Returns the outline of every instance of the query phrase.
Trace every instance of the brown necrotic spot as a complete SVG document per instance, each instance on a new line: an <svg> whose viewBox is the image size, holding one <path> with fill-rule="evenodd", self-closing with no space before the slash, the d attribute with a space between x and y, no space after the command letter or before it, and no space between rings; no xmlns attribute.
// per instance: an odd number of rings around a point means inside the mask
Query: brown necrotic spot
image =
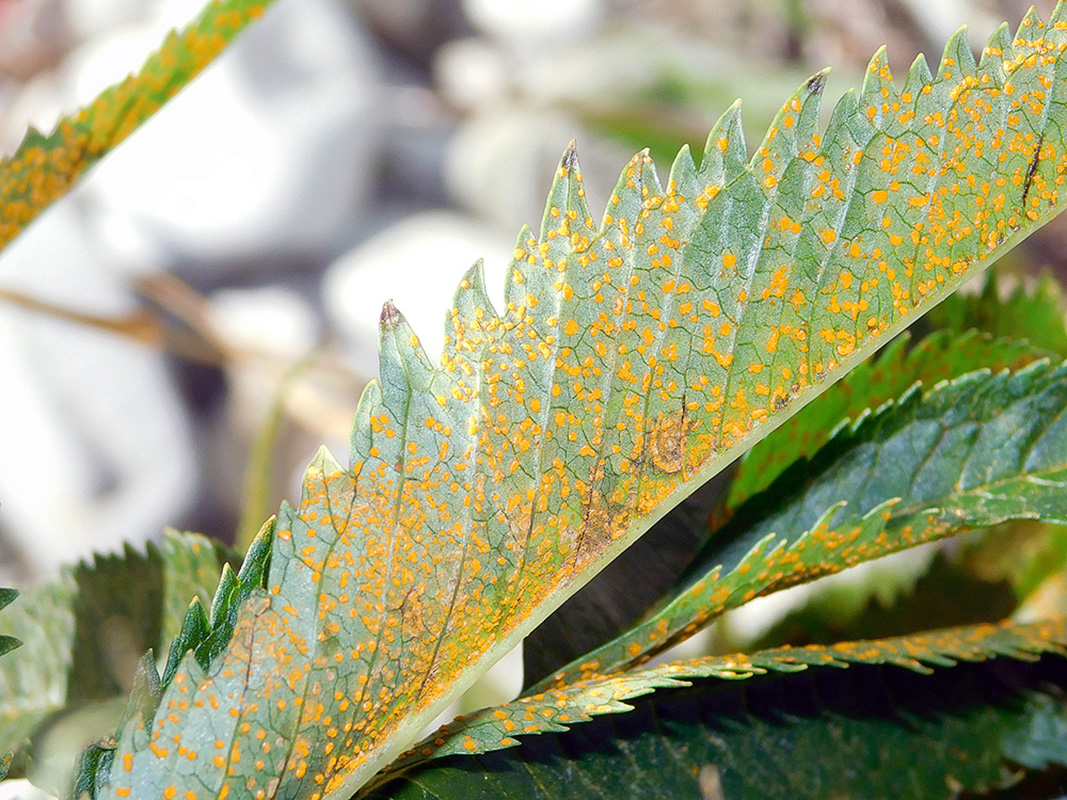
<svg viewBox="0 0 1067 800"><path fill-rule="evenodd" d="M668 415L661 414L652 422L649 434L649 453L653 464L665 473L673 474L682 470L685 464L685 445L688 434L694 430L697 424L695 420L688 418L684 406L678 412Z"/></svg>
<svg viewBox="0 0 1067 800"><path fill-rule="evenodd" d="M1025 213L1026 203L1039 165L1041 154L1041 150L1044 140L1044 132L1042 132L1034 149L1027 174L1024 181L1024 185L1020 206Z"/></svg>
<svg viewBox="0 0 1067 800"><path fill-rule="evenodd" d="M588 499L584 505L574 553L575 563L580 567L585 563L586 559L595 557L602 552L605 547L625 533L629 524L628 510L610 502L598 488L591 488Z"/></svg>

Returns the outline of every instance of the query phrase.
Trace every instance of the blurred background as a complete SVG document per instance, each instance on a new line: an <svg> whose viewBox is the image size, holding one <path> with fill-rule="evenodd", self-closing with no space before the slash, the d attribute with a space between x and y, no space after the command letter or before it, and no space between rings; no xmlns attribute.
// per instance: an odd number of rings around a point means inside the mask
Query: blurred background
<svg viewBox="0 0 1067 800"><path fill-rule="evenodd" d="M377 320L383 301L393 299L436 359L452 290L471 262L484 257L492 296L501 297L504 269L521 223L538 224L554 168L568 140L576 137L593 208L599 212L628 157L648 145L664 176L677 149L686 142L699 154L710 126L736 97L743 97L749 145L755 146L781 101L815 70L833 65L825 113L847 88L858 85L868 58L885 43L899 79L919 52L935 63L947 38L966 21L976 53L1001 20L1019 22L1026 0L279 0L272 9L204 73L0 256L0 585L19 585L55 575L61 564L160 536L166 525L205 533L240 546L284 498L299 499L299 476L321 443L346 460L348 427L362 386L376 374ZM202 0L0 0L0 151L12 152L29 124L44 129L138 65L169 29L193 18ZM1066 227L1051 225L1012 254L1010 268L1022 273L1050 266L1064 275ZM1042 0L1038 9L1046 18L1054 3Z"/></svg>

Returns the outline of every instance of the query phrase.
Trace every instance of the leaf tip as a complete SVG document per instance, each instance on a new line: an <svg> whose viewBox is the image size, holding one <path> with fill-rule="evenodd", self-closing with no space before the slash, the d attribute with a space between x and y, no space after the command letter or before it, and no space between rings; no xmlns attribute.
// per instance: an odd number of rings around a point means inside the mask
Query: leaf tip
<svg viewBox="0 0 1067 800"><path fill-rule="evenodd" d="M577 167L578 161L576 140L572 138L568 144L561 159L560 168L569 173Z"/></svg>
<svg viewBox="0 0 1067 800"><path fill-rule="evenodd" d="M389 332L394 331L399 325L402 318L400 313L391 300L387 300L383 306L380 318L380 327L382 331Z"/></svg>
<svg viewBox="0 0 1067 800"><path fill-rule="evenodd" d="M805 87L809 94L813 96L820 96L823 92L830 69L826 68L815 74L806 82Z"/></svg>

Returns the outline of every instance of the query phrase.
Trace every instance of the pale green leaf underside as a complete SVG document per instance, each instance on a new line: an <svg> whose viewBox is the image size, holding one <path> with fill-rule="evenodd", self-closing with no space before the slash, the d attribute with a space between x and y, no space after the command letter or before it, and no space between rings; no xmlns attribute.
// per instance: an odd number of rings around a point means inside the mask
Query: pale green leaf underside
<svg viewBox="0 0 1067 800"><path fill-rule="evenodd" d="M680 661L591 680L529 696L454 720L398 759L383 776L399 769L406 769L428 759L457 754L475 754L518 745L520 736L562 731L600 715L628 712L633 708L627 701L662 688L686 686L695 678L738 680L772 672L797 672L813 667L846 667L851 664L888 664L928 673L935 667L950 667L959 662L978 662L998 657L1033 660L1042 653L1061 653L1067 652L1067 619L1056 618L1024 625L1008 622L961 627L873 641L844 642L830 646L784 647L761 651L751 655L712 656Z"/></svg>
<svg viewBox="0 0 1067 800"><path fill-rule="evenodd" d="M322 454L308 471L300 509L282 508L265 592L252 594L241 610L229 647L207 672L188 658L166 693L151 731L134 726L123 732L107 796L155 795L171 783L202 798L260 790L295 798L340 797L361 785L403 748L442 706L678 501L892 334L1060 208L1067 154L1058 124L1067 98L1066 23L1057 15L1048 27L1028 16L1014 45L1005 28L994 36L979 70L962 35L951 40L936 80L918 60L902 90L892 84L883 54L873 60L863 92L844 96L823 136L816 129L823 76L815 77L788 102L750 162L735 106L713 130L700 169L683 150L664 191L644 155L628 165L599 228L587 208L575 153L568 149L558 171L539 238L523 230L507 282L504 313L495 315L477 267L462 280L446 323L446 351L435 369L398 312L387 304L381 323L381 381L368 386L356 414L349 471Z"/></svg>

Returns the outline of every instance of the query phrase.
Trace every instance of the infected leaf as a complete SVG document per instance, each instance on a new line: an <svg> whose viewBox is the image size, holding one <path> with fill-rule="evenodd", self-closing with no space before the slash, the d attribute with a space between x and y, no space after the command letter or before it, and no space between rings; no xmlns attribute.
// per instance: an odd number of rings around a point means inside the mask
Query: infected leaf
<svg viewBox="0 0 1067 800"><path fill-rule="evenodd" d="M810 461L798 461L765 492L751 499L725 527L712 536L674 593L629 631L564 667L531 691L625 670L689 636L723 612L759 596L840 571L858 563L952 535L966 529L1024 518L1067 524L1067 364L1054 368L1038 361L1015 374L980 371L941 384L924 395L916 389L842 430Z"/></svg>
<svg viewBox="0 0 1067 800"><path fill-rule="evenodd" d="M272 0L212 0L195 20L183 29L169 33L160 49L148 58L140 72L105 90L90 104L72 115L61 119L52 133L47 136L31 128L13 155L0 161L0 250L12 240L50 204L67 193L85 170L97 162L138 127L206 67L249 22L259 17Z"/></svg>
<svg viewBox="0 0 1067 800"><path fill-rule="evenodd" d="M978 67L962 34L950 41L936 79L917 61L902 90L894 85L883 52L872 60L862 92L844 96L823 135L817 127L824 76L815 77L790 98L750 159L736 106L713 129L699 169L684 149L662 189L645 154L627 166L599 227L590 213L573 145L561 160L538 237L525 228L517 241L501 314L488 301L478 266L462 280L446 323L446 349L435 368L399 312L387 305L380 329L380 380L367 387L356 413L348 470L324 452L309 467L299 508L282 507L265 583L240 604L227 645L207 666L188 654L172 678L151 727L134 719L120 734L106 797L156 796L172 786L202 796L257 793L311 799L348 796L405 748L444 705L674 505L963 281L1060 209L1067 154L1056 118L1063 116L1067 23L1059 10L1047 27L1031 14L1006 50L997 37Z"/></svg>

